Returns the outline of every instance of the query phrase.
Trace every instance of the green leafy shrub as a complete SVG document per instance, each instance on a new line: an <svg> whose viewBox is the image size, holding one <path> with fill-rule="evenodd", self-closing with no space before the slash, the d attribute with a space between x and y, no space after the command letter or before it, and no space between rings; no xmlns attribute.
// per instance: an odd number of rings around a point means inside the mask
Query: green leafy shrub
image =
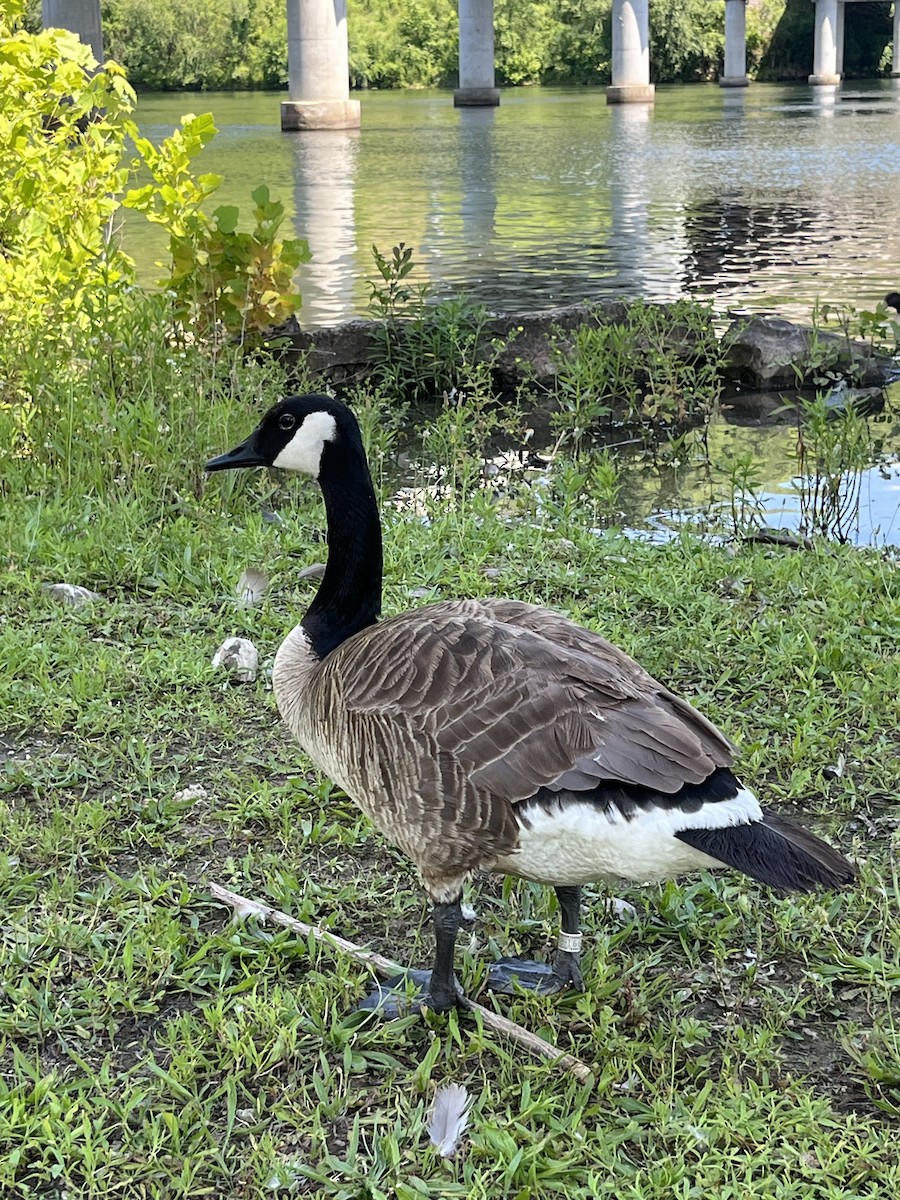
<svg viewBox="0 0 900 1200"><path fill-rule="evenodd" d="M0 350L0 375L5 381L1 397L6 404L22 398L24 365L40 346L66 346L74 328L84 328L86 297L102 293L105 305L121 302L123 287L132 281L132 262L118 249L110 233L128 171L123 157L135 97L121 70L112 62L99 71L90 50L69 33L57 29L31 34L23 30L23 0L5 0L0 9L0 321L5 329Z"/></svg>
<svg viewBox="0 0 900 1200"><path fill-rule="evenodd" d="M142 212L168 231L172 263L169 277L163 282L173 293L175 319L205 337L219 329L244 337L265 332L289 318L300 307L300 296L292 291L292 277L300 263L309 259L308 246L300 239L279 240L278 233L285 216L283 204L272 200L265 184L253 191L255 226L251 233L238 232L239 211L234 205L219 206L208 216L201 207L221 184L221 177L212 173L193 175L193 160L217 132L210 114L183 117L181 127L157 146L134 130L134 142L154 181L125 194L123 205Z"/></svg>
<svg viewBox="0 0 900 1200"><path fill-rule="evenodd" d="M0 489L72 479L76 470L102 487L132 488L166 456L167 431L182 427L194 436L205 426L197 410L243 390L244 365L238 341L276 325L300 305L291 288L291 274L306 253L305 243L277 237L285 212L262 185L254 192L255 225L248 233L238 229L238 210L223 205L208 216L201 207L219 186L219 176L193 174L193 159L215 132L210 116L190 117L158 148L142 136L134 119L135 97L120 68L110 61L99 69L89 50L65 30L27 31L23 0L0 0L0 323ZM150 295L135 285L132 261L119 247L115 229L131 174L140 165L152 181L130 191L124 201L168 229L172 261L164 292ZM273 395L263 379L271 368L256 364L252 392ZM235 344L224 354L223 333ZM227 423L219 409L216 424Z"/></svg>
<svg viewBox="0 0 900 1200"><path fill-rule="evenodd" d="M85 329L89 311L122 303L134 279L133 264L114 239L116 217L123 205L141 211L168 230L172 260L166 284L174 296L173 317L203 337L216 329L246 337L280 324L300 306L291 284L293 272L309 253L300 239L279 239L285 209L261 185L254 193L254 226L248 233L238 230L239 212L232 206L221 206L208 216L202 206L221 184L219 175L193 173L194 159L216 132L211 116L190 116L158 147L142 135L133 117L136 98L120 67L109 61L99 70L91 52L72 34L58 29L29 34L24 25L24 0L5 0L0 13L0 311L7 330L4 370L7 392L19 394L22 365L33 343L46 349L51 339L65 345L73 327ZM139 165L152 181L123 195L132 170ZM141 158L134 162L127 146L131 137ZM101 298L88 304L91 291Z"/></svg>

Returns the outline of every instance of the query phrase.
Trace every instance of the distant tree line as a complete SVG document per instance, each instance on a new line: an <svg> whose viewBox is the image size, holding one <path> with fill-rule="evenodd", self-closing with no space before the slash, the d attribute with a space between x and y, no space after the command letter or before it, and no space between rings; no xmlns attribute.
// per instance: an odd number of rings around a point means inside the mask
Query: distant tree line
<svg viewBox="0 0 900 1200"><path fill-rule="evenodd" d="M281 88L288 80L285 0L102 0L106 52L126 66L131 82L140 89L178 89ZM610 77L612 0L494 0L497 84L607 83ZM358 88L454 86L457 76L457 0L349 0L350 84ZM686 82L716 79L724 53L724 0L650 0L651 71L656 82ZM748 69L756 79L806 78L812 68L814 7L808 0L749 0L747 14ZM890 5L876 2L846 6L845 72L850 75L872 75L889 68L891 29ZM40 0L32 0L39 21Z"/></svg>

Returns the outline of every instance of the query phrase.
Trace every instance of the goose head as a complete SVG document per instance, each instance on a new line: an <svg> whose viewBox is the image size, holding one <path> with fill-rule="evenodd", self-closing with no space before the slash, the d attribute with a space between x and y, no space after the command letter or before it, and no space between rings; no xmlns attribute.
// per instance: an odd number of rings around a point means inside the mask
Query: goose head
<svg viewBox="0 0 900 1200"><path fill-rule="evenodd" d="M209 461L205 466L208 471L256 467L276 467L320 479L324 464L341 452L361 453L362 447L358 424L347 407L325 394L307 394L283 399L269 409L253 432L234 449Z"/></svg>
<svg viewBox="0 0 900 1200"><path fill-rule="evenodd" d="M375 622L380 612L383 565L381 530L378 508L357 419L343 403L323 394L307 394L285 398L269 409L252 433L234 449L207 462L207 471L257 467L274 467L309 476L317 481L325 501L328 549L326 570L317 593L301 623L305 636L320 659L355 633Z"/></svg>
<svg viewBox="0 0 900 1200"><path fill-rule="evenodd" d="M885 302L886 306L895 310L900 314L900 292L895 291L888 294L885 298Z"/></svg>

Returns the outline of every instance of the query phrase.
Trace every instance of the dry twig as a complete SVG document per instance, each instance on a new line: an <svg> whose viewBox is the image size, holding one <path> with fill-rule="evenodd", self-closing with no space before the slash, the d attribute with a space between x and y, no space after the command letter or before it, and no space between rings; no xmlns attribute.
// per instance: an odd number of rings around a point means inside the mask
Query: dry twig
<svg viewBox="0 0 900 1200"><path fill-rule="evenodd" d="M209 889L213 897L226 903L242 916L253 915L285 926L304 936L313 938L338 950L358 962L370 967L379 975L386 978L405 973L406 969L403 965L349 941L320 927L309 925L289 915L260 902L243 897L213 882ZM460 1000L466 1008L478 1016L485 1027L506 1036L535 1056L548 1060L571 1073L583 1084L593 1083L593 1076L587 1065L568 1053L562 1053L555 1047L515 1022L467 998Z"/></svg>

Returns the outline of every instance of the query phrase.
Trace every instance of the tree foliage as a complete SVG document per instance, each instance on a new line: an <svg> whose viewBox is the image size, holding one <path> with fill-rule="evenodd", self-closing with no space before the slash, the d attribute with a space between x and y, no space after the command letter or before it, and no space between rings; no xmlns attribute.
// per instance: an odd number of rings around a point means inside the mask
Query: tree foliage
<svg viewBox="0 0 900 1200"><path fill-rule="evenodd" d="M239 87L259 88L283 86L287 80L287 29L285 0L152 0L104 0L102 7L106 53L122 63L135 86L151 89L183 88L216 89Z"/></svg>
<svg viewBox="0 0 900 1200"><path fill-rule="evenodd" d="M450 85L455 77L457 58L457 20L454 0L407 0L399 4L391 0L351 0L348 16L351 84L356 87L406 87Z"/></svg>
<svg viewBox="0 0 900 1200"><path fill-rule="evenodd" d="M653 77L660 81L691 81L713 79L724 56L724 0L693 0L687 3L682 0L652 0L650 7L650 55Z"/></svg>
<svg viewBox="0 0 900 1200"><path fill-rule="evenodd" d="M285 0L102 0L106 53L124 65L130 82L138 89L282 88L287 82L287 30ZM606 84L610 80L612 0L494 0L496 80L500 86L564 83ZM458 77L458 24L456 0L348 0L350 83L355 88L454 87ZM721 70L724 51L724 0L650 0L651 76L660 83L714 79ZM805 78L811 69L814 8L807 0L747 0L747 48L749 73L760 78ZM849 74L868 74L888 70L891 29L887 4L853 4L848 11L845 62ZM33 26L39 26L40 0L28 0Z"/></svg>

